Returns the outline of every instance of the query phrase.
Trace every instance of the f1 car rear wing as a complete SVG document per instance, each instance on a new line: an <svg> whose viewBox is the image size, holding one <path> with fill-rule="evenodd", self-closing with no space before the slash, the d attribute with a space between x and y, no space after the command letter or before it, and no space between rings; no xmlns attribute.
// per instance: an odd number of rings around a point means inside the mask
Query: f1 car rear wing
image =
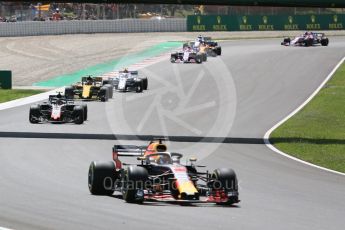
<svg viewBox="0 0 345 230"><path fill-rule="evenodd" d="M91 77L93 82L102 82L103 78L101 77L93 77L89 76L87 77L82 77L82 82L87 82L90 77Z"/></svg>
<svg viewBox="0 0 345 230"><path fill-rule="evenodd" d="M138 75L138 71L119 71L119 73L130 73L132 75Z"/></svg>
<svg viewBox="0 0 345 230"><path fill-rule="evenodd" d="M312 32L313 35L319 38L327 37L325 35L325 33L319 32Z"/></svg>
<svg viewBox="0 0 345 230"><path fill-rule="evenodd" d="M145 150L146 150L146 146L127 145L126 145L114 145L113 150L113 155L116 154L117 156L136 157L142 156Z"/></svg>
<svg viewBox="0 0 345 230"><path fill-rule="evenodd" d="M150 143L152 143L156 141L160 142L158 143L161 144L165 141L168 141L168 138L164 137L154 137Z"/></svg>
<svg viewBox="0 0 345 230"><path fill-rule="evenodd" d="M49 102L53 103L54 102L58 100L62 100L63 101L67 104L74 104L74 100L72 99L65 98L67 97L64 95L58 94L56 95L49 95L49 99L48 97Z"/></svg>

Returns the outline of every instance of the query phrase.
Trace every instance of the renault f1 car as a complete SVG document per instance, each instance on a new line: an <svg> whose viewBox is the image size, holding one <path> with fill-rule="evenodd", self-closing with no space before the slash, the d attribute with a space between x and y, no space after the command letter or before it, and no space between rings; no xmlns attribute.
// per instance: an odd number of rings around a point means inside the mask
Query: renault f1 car
<svg viewBox="0 0 345 230"><path fill-rule="evenodd" d="M72 122L76 124L82 124L87 118L87 104L75 104L73 100L65 98L60 93L57 95L50 95L48 101L40 104L35 104L30 107L29 118L30 123L49 122L56 122L63 123Z"/></svg>
<svg viewBox="0 0 345 230"><path fill-rule="evenodd" d="M89 76L87 77L83 77L81 81L71 86L69 86L65 88L65 96L69 99L73 99L76 94L80 99L87 99L89 100L94 99L104 101L102 102L108 101L108 99L113 97L113 86L110 84L106 84L101 77L93 77Z"/></svg>
<svg viewBox="0 0 345 230"><path fill-rule="evenodd" d="M143 90L147 90L148 86L148 81L147 77L143 77L139 75L138 71L132 71L124 70L126 71L121 71L113 77L109 78L110 81L112 81L116 91L121 91L125 92L130 91L134 91L138 93L143 92Z"/></svg>
<svg viewBox="0 0 345 230"><path fill-rule="evenodd" d="M307 32L303 34L292 39L289 37L285 37L281 43L281 45L288 46L311 46L321 44L321 46L328 46L329 42L329 40L324 33L312 32Z"/></svg>
<svg viewBox="0 0 345 230"><path fill-rule="evenodd" d="M167 146L163 143L164 139L159 138L150 142L148 146L116 145L113 148L113 161L105 162L93 161L90 165L88 175L88 183L89 191L94 195L111 195L115 192L120 193L122 198L127 202L134 203L141 203L146 201L161 202L184 203L214 203L218 204L231 205L239 202L238 184L235 172L229 168L221 168L214 170L212 174L207 171L203 172L198 171L198 168L206 166L196 165L196 158L189 159L189 164L182 164L180 160L183 156L181 153L167 152ZM134 164L124 163L119 159L123 157L137 157L138 163Z"/></svg>

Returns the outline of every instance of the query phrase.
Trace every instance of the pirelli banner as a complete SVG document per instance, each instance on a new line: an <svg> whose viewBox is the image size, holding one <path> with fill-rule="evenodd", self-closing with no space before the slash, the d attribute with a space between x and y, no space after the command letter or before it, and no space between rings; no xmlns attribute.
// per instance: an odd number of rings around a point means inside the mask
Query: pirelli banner
<svg viewBox="0 0 345 230"><path fill-rule="evenodd" d="M218 15L212 15L204 16L198 15L188 16L187 21L187 30L190 31L260 31L283 30L340 30L345 29L345 14L336 14L318 15L315 14L311 15L249 15L238 16Z"/></svg>

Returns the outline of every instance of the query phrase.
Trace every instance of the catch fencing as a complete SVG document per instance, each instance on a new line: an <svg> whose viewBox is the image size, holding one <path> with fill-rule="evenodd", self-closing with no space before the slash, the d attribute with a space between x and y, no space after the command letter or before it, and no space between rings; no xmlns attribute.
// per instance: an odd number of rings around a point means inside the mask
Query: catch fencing
<svg viewBox="0 0 345 230"><path fill-rule="evenodd" d="M50 21L18 22L12 22L0 23L0 37L19 36L27 36L50 35L73 34L103 33L123 33L146 32L183 32L187 31L186 19L182 18L174 18L170 19L130 19L108 20L102 20L58 21Z"/></svg>

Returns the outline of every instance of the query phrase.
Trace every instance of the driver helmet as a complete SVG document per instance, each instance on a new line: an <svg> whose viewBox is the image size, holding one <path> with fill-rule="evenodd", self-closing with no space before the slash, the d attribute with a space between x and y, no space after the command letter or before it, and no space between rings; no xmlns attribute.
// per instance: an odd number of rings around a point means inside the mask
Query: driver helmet
<svg viewBox="0 0 345 230"><path fill-rule="evenodd" d="M170 161L170 157L167 155L160 155L156 160L157 163L160 164L168 164Z"/></svg>
<svg viewBox="0 0 345 230"><path fill-rule="evenodd" d="M56 102L57 105L62 105L63 103L64 102L60 99L59 98Z"/></svg>

